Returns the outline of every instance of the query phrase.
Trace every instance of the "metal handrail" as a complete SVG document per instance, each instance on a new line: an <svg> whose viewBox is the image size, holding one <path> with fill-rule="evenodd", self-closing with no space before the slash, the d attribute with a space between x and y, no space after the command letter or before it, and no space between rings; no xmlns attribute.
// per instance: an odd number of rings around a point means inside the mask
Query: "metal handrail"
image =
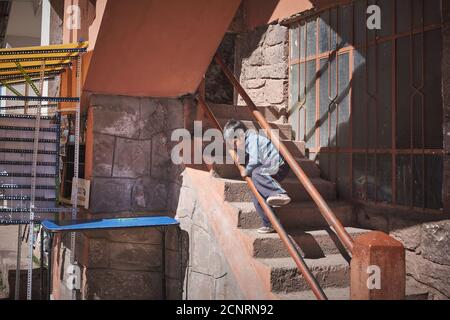
<svg viewBox="0 0 450 320"><path fill-rule="evenodd" d="M279 151L289 165L291 169L318 207L322 215L327 222L335 231L339 239L347 248L351 253L353 250L353 240L344 227L320 194L303 170L296 161L291 153L278 137L277 135L272 133L272 129L262 113L258 109L232 72L225 64L218 54L214 59L216 63L220 66L222 70L244 101L254 117L259 124L266 132L268 137Z"/></svg>
<svg viewBox="0 0 450 320"><path fill-rule="evenodd" d="M277 233L293 259L298 269L303 276L318 300L326 300L328 299L317 280L309 269L297 248L275 215L273 211L257 190L251 178L247 176L244 178L251 192L256 196L257 200ZM200 105L208 118L216 128L223 132L223 129L215 117L205 100L199 95L197 98ZM242 165L240 165L237 154L234 149L228 149L229 152L233 160L240 171L244 169Z"/></svg>

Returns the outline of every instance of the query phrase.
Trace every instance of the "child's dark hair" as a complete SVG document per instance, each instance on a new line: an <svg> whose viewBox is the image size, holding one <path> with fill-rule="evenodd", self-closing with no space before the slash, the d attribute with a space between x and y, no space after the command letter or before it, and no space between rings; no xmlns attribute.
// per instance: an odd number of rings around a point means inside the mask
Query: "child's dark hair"
<svg viewBox="0 0 450 320"><path fill-rule="evenodd" d="M248 130L247 129L243 122L239 121L240 120L230 119L225 125L223 131L225 140L236 138L238 133L242 130L243 134L244 133Z"/></svg>

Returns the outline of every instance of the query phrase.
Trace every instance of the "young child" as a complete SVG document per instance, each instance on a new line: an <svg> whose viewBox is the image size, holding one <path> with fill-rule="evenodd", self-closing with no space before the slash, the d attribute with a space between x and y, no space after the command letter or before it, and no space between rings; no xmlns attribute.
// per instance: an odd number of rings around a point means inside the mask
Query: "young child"
<svg viewBox="0 0 450 320"><path fill-rule="evenodd" d="M241 173L242 177L251 177L258 191L270 207L278 207L288 204L291 200L286 191L278 184L289 174L289 167L285 162L283 158L270 140L262 134L258 134L255 130L248 130L241 121L231 120L226 123L224 130L224 137L227 143L232 143L233 147L236 146L237 150L245 151L246 159L245 164L245 168ZM260 233L270 233L275 232L271 224L257 200L253 195L253 202L257 212L263 222L263 227L257 230Z"/></svg>

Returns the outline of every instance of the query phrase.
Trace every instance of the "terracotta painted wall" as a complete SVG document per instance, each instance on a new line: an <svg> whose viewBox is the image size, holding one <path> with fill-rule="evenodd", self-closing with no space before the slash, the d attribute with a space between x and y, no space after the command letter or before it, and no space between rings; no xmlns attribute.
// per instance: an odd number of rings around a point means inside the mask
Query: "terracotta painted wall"
<svg viewBox="0 0 450 320"><path fill-rule="evenodd" d="M240 4L240 0L194 0L188 1L180 0L166 1L134 0L132 5L127 1L111 1L107 3L96 45L96 51L93 57L86 84L84 89L93 92L121 95L165 97L174 97L194 92L200 83L216 50L220 43Z"/></svg>
<svg viewBox="0 0 450 320"><path fill-rule="evenodd" d="M91 0L65 0L64 5L63 38L63 43L70 43L82 40L89 42L88 52L83 56L82 75L82 82L84 85L87 76L96 41L103 17L103 14L106 6L107 0L97 0L95 6ZM61 76L61 84L60 95L64 97L76 96L76 67L66 72ZM80 7L80 29L71 30L67 28L68 16L68 8L73 5L76 5ZM75 108L75 103L61 103L61 109L68 110ZM86 98L82 100L82 106L86 108L86 103L87 99Z"/></svg>
<svg viewBox="0 0 450 320"><path fill-rule="evenodd" d="M247 29L253 29L258 26L262 26L291 16L313 8L318 9L324 8L348 1L349 0L263 0L265 1L257 0L244 0L244 4L246 15Z"/></svg>
<svg viewBox="0 0 450 320"><path fill-rule="evenodd" d="M263 1L257 0L244 0L244 8L246 15L247 28L250 29L267 24L282 18L288 17L296 13L311 9L313 6L310 0L300 0L296 1L288 0L267 0Z"/></svg>
<svg viewBox="0 0 450 320"><path fill-rule="evenodd" d="M88 50L93 50L95 47L96 42L103 18L103 14L104 14L107 2L107 0L96 0L95 17L94 21L92 23L89 28L89 46Z"/></svg>

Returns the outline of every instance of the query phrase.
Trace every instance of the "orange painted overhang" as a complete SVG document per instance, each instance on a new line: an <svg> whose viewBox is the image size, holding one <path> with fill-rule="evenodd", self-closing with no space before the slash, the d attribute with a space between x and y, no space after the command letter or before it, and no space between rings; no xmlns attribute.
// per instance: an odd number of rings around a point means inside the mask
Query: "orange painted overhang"
<svg viewBox="0 0 450 320"><path fill-rule="evenodd" d="M174 97L195 92L240 4L240 0L136 0L130 1L114 0L107 3L85 85L83 90L98 93L135 96Z"/></svg>
<svg viewBox="0 0 450 320"><path fill-rule="evenodd" d="M251 30L259 26L265 25L273 22L285 19L302 12L313 9L318 10L335 6L344 3L349 2L349 0L243 0L246 17L246 25L249 30Z"/></svg>
<svg viewBox="0 0 450 320"><path fill-rule="evenodd" d="M284 18L287 18L294 14L313 8L313 4L312 1L306 0L244 0L244 7L246 15L246 25L249 30L251 30L259 26L265 25Z"/></svg>

